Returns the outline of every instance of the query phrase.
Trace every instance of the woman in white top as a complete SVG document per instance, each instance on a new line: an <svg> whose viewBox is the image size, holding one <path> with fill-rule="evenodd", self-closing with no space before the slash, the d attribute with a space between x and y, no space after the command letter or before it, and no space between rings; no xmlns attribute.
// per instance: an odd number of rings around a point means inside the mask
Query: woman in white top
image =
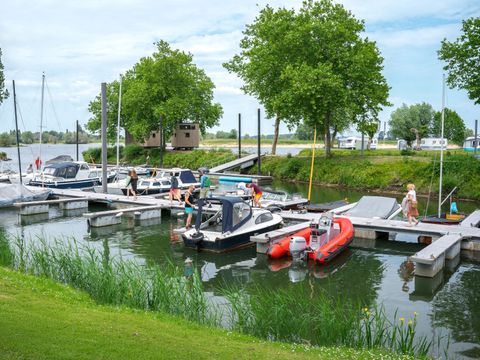
<svg viewBox="0 0 480 360"><path fill-rule="evenodd" d="M418 224L418 220L415 218L419 216L417 205L417 199L416 195L415 186L414 184L409 184L408 183L407 188L408 191L406 196L408 200L408 212L407 216L408 216L409 225L407 226L412 226L412 222L416 225Z"/></svg>

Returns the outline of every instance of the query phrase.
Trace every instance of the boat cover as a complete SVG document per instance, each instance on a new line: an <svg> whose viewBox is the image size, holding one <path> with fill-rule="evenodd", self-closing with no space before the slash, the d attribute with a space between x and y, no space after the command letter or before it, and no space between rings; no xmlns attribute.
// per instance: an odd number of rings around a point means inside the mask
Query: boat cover
<svg viewBox="0 0 480 360"><path fill-rule="evenodd" d="M188 170L184 170L180 172L180 176L179 176L182 183L187 184L192 183L196 183L197 181L195 177L192 172L193 171Z"/></svg>
<svg viewBox="0 0 480 360"><path fill-rule="evenodd" d="M250 206L239 197L230 197L226 196L224 197L215 197L204 199L199 201L198 208L198 213L196 218L195 227L198 231L200 227L202 220L202 208L204 201L209 203L216 203L220 202L222 206L222 233L234 231L242 226L246 222L251 218L252 214L252 210ZM248 210L248 212L246 215L242 213L239 218L237 210L238 206Z"/></svg>
<svg viewBox="0 0 480 360"><path fill-rule="evenodd" d="M61 155L46 161L46 165L57 163L66 162L72 162L75 160L69 155Z"/></svg>
<svg viewBox="0 0 480 360"><path fill-rule="evenodd" d="M0 183L0 207L10 206L17 202L39 201L46 200L53 190L44 188L28 188L20 184L4 184Z"/></svg>
<svg viewBox="0 0 480 360"><path fill-rule="evenodd" d="M386 219L391 216L394 212L398 210L400 206L395 198L384 197L378 196L363 196L357 203L354 207L341 215L346 215L355 217L370 218L377 218Z"/></svg>

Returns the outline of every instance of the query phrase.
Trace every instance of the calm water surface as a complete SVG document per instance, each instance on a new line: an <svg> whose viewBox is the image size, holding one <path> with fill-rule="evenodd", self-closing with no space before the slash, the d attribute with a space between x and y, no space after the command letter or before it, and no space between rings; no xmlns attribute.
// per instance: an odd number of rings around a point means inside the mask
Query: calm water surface
<svg viewBox="0 0 480 360"><path fill-rule="evenodd" d="M187 257L194 259L208 292L218 295L216 290L223 285L235 283L245 287L260 286L273 289L308 286L313 293L326 290L340 296L363 300L371 304L383 304L391 318L397 310L399 317L412 318L414 311L418 313L418 331L429 336L450 336L450 356L454 358L480 358L480 254L464 252L458 260L449 263L445 270L433 279L414 278L411 265L406 258L422 248L413 237L400 234L396 238L401 241L356 239L351 247L326 266L320 266L310 263L292 264L290 260L271 261L265 255L257 254L254 248L223 254L198 253L185 248L173 230L183 225L183 220L165 213L161 219L140 224L128 219L120 225L108 228L88 229L86 221L82 216L83 211L64 213L54 206L50 211L49 218L43 215L20 218L14 209L0 209L0 227L13 236L21 236L32 241L41 234L50 239L68 237L102 250L109 247L111 257L121 255L126 258L134 258L138 261L162 264L172 261L181 267ZM314 187L312 202L323 202L347 198L350 202L358 200L363 194L358 192L320 187ZM271 187L305 195L309 191L305 184L274 183ZM468 212L478 207L476 203L460 203L460 209ZM90 207L90 212L107 208L98 205ZM441 356L435 343L432 354ZM420 212L424 211L425 200L420 200Z"/></svg>

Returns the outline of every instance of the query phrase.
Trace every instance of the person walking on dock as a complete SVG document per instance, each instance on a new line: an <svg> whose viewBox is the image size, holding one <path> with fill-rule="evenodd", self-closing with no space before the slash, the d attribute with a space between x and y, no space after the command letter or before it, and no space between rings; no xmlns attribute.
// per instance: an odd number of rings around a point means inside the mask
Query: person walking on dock
<svg viewBox="0 0 480 360"><path fill-rule="evenodd" d="M250 188L253 190L252 199L255 207L261 207L260 202L260 200L262 196L262 190L257 184L253 183L249 183L245 186L248 188Z"/></svg>
<svg viewBox="0 0 480 360"><path fill-rule="evenodd" d="M408 206L408 213L407 213L409 225L407 226L412 226L412 221L416 226L420 222L415 218L419 216L418 208L416 193L414 184L408 184L407 187L408 192L407 193L406 198L407 196Z"/></svg>
<svg viewBox="0 0 480 360"><path fill-rule="evenodd" d="M135 201L137 198L137 190L138 178L137 174L135 170L130 170L128 175L127 182L127 196L128 198L131 193L133 196Z"/></svg>
<svg viewBox="0 0 480 360"><path fill-rule="evenodd" d="M169 194L170 205L172 205L172 202L173 198L177 199L180 205L182 204L179 186L178 184L178 180L174 174L175 173L171 172L171 177L170 182L171 180L171 186Z"/></svg>
<svg viewBox="0 0 480 360"><path fill-rule="evenodd" d="M193 190L194 192L194 186L190 185L188 188L187 192L185 194L185 213L187 214L186 227L187 230L191 228L191 224L193 215L194 201Z"/></svg>
<svg viewBox="0 0 480 360"><path fill-rule="evenodd" d="M201 176L200 179L200 190L199 199L205 200L208 196L208 193L210 189L211 183L210 177L207 174L207 170L203 169L199 171Z"/></svg>

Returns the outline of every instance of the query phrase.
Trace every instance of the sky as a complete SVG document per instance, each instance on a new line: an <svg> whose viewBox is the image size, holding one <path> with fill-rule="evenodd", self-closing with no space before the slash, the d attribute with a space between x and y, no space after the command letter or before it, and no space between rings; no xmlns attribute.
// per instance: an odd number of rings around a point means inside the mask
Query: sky
<svg viewBox="0 0 480 360"><path fill-rule="evenodd" d="M3 3L0 15L0 45L7 84L11 92L11 80L15 80L20 117L20 129L38 131L40 127L41 79L43 71L46 77L44 128L57 131L74 128L76 119L83 125L89 120L88 104L99 92L101 82L110 82L129 69L142 57L151 55L155 49L154 42L165 39L174 48L192 53L194 63L204 69L215 85L215 101L222 105L224 113L219 125L210 131L229 130L237 126L238 113L242 114L242 133L256 134L257 108L262 108L254 98L243 94L240 88L243 82L221 66L239 51L239 42L246 24L252 23L261 8L268 4L273 7L299 8L301 1L227 0L179 0L173 1L151 0L11 0ZM388 122L391 112L403 103L409 105L421 102L430 103L437 110L441 109L443 63L436 57L442 39L453 41L460 35L462 19L480 15L480 2L476 0L341 0L340 2L358 18L365 21L366 30L364 35L376 42L384 59L384 74L391 89L389 100L394 106L384 109L380 115L381 122ZM475 119L479 119L479 105L475 106L464 91L447 88L446 105L459 113L469 128L473 128ZM13 101L11 96L0 107L0 132L14 129ZM273 120L264 120L262 124L262 133L273 134ZM281 126L281 133L288 133L287 127Z"/></svg>

